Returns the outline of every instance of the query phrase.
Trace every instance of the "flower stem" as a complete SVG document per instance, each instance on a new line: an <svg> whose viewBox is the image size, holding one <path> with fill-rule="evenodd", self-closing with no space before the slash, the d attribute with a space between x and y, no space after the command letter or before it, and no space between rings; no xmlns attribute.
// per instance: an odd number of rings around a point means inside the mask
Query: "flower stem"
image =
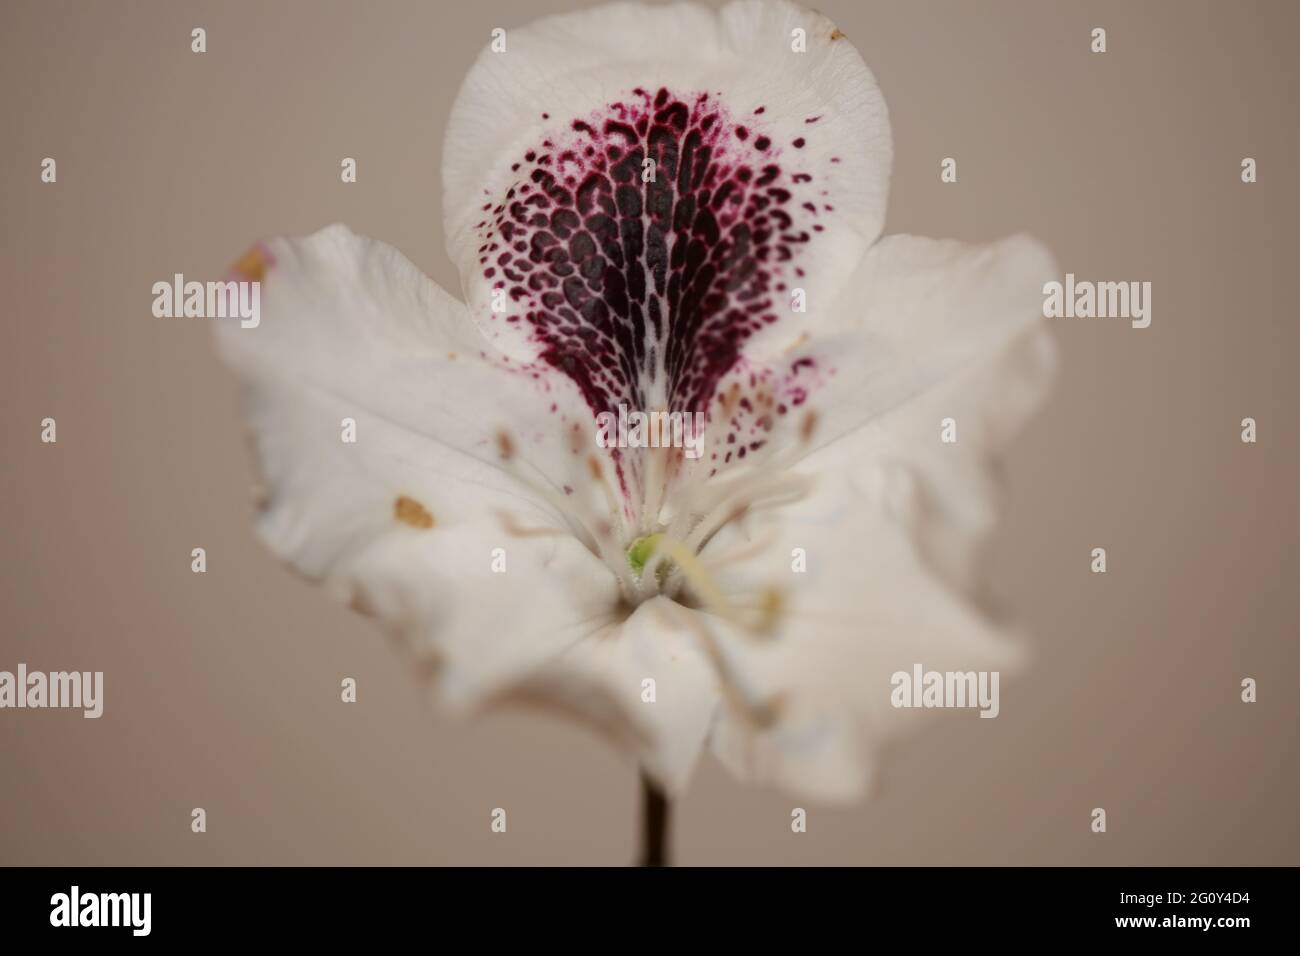
<svg viewBox="0 0 1300 956"><path fill-rule="evenodd" d="M643 850L641 865L659 867L668 865L667 852L669 812L670 808L666 795L643 771L641 776L642 786Z"/></svg>

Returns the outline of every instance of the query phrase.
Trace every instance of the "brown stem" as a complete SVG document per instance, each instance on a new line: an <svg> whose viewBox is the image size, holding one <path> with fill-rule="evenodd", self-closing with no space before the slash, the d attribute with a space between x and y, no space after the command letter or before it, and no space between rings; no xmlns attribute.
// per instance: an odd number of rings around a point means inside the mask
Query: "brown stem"
<svg viewBox="0 0 1300 956"><path fill-rule="evenodd" d="M669 804L663 791L642 771L641 779L642 784L643 848L641 866L669 866L667 856Z"/></svg>

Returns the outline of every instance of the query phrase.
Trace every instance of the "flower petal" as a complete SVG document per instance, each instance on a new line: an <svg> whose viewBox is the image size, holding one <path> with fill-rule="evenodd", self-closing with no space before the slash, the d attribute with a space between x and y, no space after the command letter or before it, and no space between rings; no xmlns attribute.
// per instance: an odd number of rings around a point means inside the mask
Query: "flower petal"
<svg viewBox="0 0 1300 956"><path fill-rule="evenodd" d="M573 645L566 652L537 670L520 688L518 695L560 705L566 712L603 731L620 748L636 756L640 766L672 796L680 795L685 789L712 724L718 701L717 675L697 635L696 614L660 596L640 604L626 621ZM648 699L646 680L654 680L653 699Z"/></svg>
<svg viewBox="0 0 1300 956"><path fill-rule="evenodd" d="M929 671L1014 670L1022 655L973 599L983 597L976 550L994 523L998 487L992 472L998 456L1045 397L1055 366L1055 353L1041 317L1039 291L1051 260L1034 244L1018 240L983 249L909 238L885 241L860 295L861 313L846 315L874 357L860 373L855 355L846 357L819 407L826 434L839 438L806 455L795 470L816 480L812 495L777 512L751 514L714 537L702 556L709 563L754 541L763 543L756 557L716 569L720 586L741 609L758 607L768 586L786 594L786 625L776 639L759 645L722 623L716 628L737 671L761 694L783 701L777 724L759 731L732 709L721 720L713 743L721 758L740 774L828 799L851 798L870 780L870 748L916 716L890 706L890 675L921 663ZM943 418L955 419L957 441L946 444L941 435ZM806 556L806 573L792 573L795 548Z"/></svg>
<svg viewBox="0 0 1300 956"><path fill-rule="evenodd" d="M654 6L618 4L551 18L508 33L504 52L484 51L467 78L452 114L444 151L444 203L449 253L460 269L471 313L502 349L522 360L540 359L577 382L595 412L628 406L705 411L718 380L742 353L760 356L814 325L820 311L793 312L796 287L813 303L830 303L882 226L892 150L885 107L873 78L847 39L824 17L780 0L742 0L715 13L694 5Z"/></svg>
<svg viewBox="0 0 1300 956"><path fill-rule="evenodd" d="M895 409L910 407L968 374L1006 360L1023 365L1029 404L1054 369L1054 349L1043 331L1042 285L1055 274L1055 263L1043 244L1022 234L985 245L898 235L883 238L862 260L841 297L822 319L820 333L792 343L783 355L767 362L743 361L720 382L719 395L731 397L722 444L711 442L712 451L730 464L742 447L774 457L797 446L800 458L882 420ZM926 434L938 435L940 419L955 416L961 407L939 399L935 407L945 409ZM981 425L971 421L971 438Z"/></svg>
<svg viewBox="0 0 1300 956"><path fill-rule="evenodd" d="M616 583L606 567L581 544L547 495L547 481L506 461L499 435L504 427L552 473L569 466L570 452L552 426L558 393L541 402L536 380L496 365L460 306L393 249L333 226L304 239L275 239L254 254L261 280L261 323L254 328L220 324L219 343L224 357L240 374L267 494L258 525L261 538L276 555L410 640L417 656L441 664L436 676L449 702L468 703L503 686L586 633L618 603ZM546 581L521 598L518 581Z"/></svg>
<svg viewBox="0 0 1300 956"><path fill-rule="evenodd" d="M817 397L818 424L813 448L821 447L950 382L999 361L1027 333L1044 327L1042 286L1057 273L1052 255L1039 241L1021 234L985 245L901 235L883 238L863 259L828 320L822 338L798 352L827 386ZM1054 365L1049 342L1033 349L1050 370Z"/></svg>
<svg viewBox="0 0 1300 956"><path fill-rule="evenodd" d="M731 707L721 716L713 744L721 760L742 778L830 801L858 797L871 779L873 750L884 739L917 722L917 713L892 708L890 676L920 663L927 671L1010 671L1023 658L1017 642L932 573L914 542L924 518L917 513L916 482L903 466L881 465L821 475L815 494L778 514L752 516L745 534L735 527L710 545L709 551L747 540L763 541L759 554L742 565L717 569L718 582L734 607L744 612L762 606L764 588L776 586L783 593L783 624L775 635L761 639L720 621L713 622L727 662L754 701L769 703L777 717L771 726L755 726L750 714ZM806 572L792 573L794 554L805 556Z"/></svg>

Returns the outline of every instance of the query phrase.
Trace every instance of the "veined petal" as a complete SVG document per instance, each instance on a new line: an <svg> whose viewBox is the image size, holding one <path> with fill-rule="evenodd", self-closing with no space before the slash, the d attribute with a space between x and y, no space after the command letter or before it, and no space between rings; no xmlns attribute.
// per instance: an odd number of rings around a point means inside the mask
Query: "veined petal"
<svg viewBox="0 0 1300 956"><path fill-rule="evenodd" d="M589 433L562 424L582 402L570 382L549 380L536 369L514 363L497 353L468 321L463 305L426 277L396 249L336 225L299 239L277 239L252 251L254 274L262 277L262 312L270 319L254 329L219 326L221 348L226 358L240 370L257 371L265 381L287 380L304 389L352 406L361 432L363 419L383 420L443 447L449 462L470 459L492 466L487 478L496 488L519 489L509 465L517 460L558 488L572 471L584 467L583 455L591 446Z"/></svg>
<svg viewBox="0 0 1300 956"><path fill-rule="evenodd" d="M878 261L864 265L860 308L842 319L862 339L857 352L840 351L842 373L829 376L817 403L819 437L833 439L805 456L793 470L815 482L807 498L772 512L758 511L726 526L700 555L736 609L756 609L773 588L784 596L782 626L776 638L757 643L720 620L715 630L752 692L782 701L778 720L769 728L753 728L744 713L729 709L721 718L713 743L723 761L744 776L829 799L853 797L870 781L873 746L918 716L890 705L890 676L920 663L928 671L1011 671L1022 660L1018 644L975 603L983 583L974 557L996 516L998 455L1042 402L1055 370L1055 352L1041 316L1041 283L1052 271L1050 256L1025 239L979 248L907 238L882 242ZM944 442L944 418L954 422L956 442ZM744 561L727 561L726 554L751 550ZM807 571L793 571L796 553Z"/></svg>
<svg viewBox="0 0 1300 956"><path fill-rule="evenodd" d="M495 361L459 305L393 249L335 226L303 239L276 239L241 260L241 275L261 281L261 318L257 327L220 324L219 343L225 359L239 372L267 493L257 527L268 548L301 572L385 623L411 642L418 658L435 663L447 699L464 703L493 692L587 632L617 604L617 584L607 568L580 541L555 503L564 500L546 480L567 468L572 453L561 434L551 434L552 404L565 400L563 391L540 392L544 384ZM550 476L516 467L515 457L525 448ZM547 582L521 594L518 581Z"/></svg>
<svg viewBox="0 0 1300 956"><path fill-rule="evenodd" d="M505 351L523 360L539 360L577 383L593 413L627 407L708 412L719 382L744 355L760 359L813 327L819 311L794 312L796 289L813 302L831 302L882 225L891 153L885 106L873 78L846 38L824 17L780 0L743 0L715 13L694 5L652 6L618 4L546 19L507 33L504 52L484 51L464 84L450 123L443 157L448 252L459 266L472 315Z"/></svg>
<svg viewBox="0 0 1300 956"><path fill-rule="evenodd" d="M983 245L893 235L882 240L863 258L849 286L822 321L826 329L764 363L742 359L720 383L718 404L705 437L705 462L722 473L708 473L687 498L708 503L716 496L709 487L735 485L737 469L756 476L790 468L801 459L815 455L823 467L839 467L836 456L852 456L857 446L883 459L903 448L935 458L927 466L936 483L960 496L982 485L984 457L1026 420L1045 391L1055 367L1055 353L1042 316L1041 284L1055 273L1053 260L1042 244L1022 235ZM986 521L977 510L963 509L952 500L950 516L973 528ZM954 418L961 438L956 445L940 444L941 422ZM938 559L954 558L952 549Z"/></svg>
<svg viewBox="0 0 1300 956"><path fill-rule="evenodd" d="M519 688L518 695L559 705L565 712L599 729L624 750L636 755L640 766L672 796L683 793L711 727L718 704L718 678L698 633L697 614L659 596L640 604L627 620L580 641L533 673Z"/></svg>
<svg viewBox="0 0 1300 956"><path fill-rule="evenodd" d="M1042 285L1055 274L1055 262L1042 244L1022 235L983 245L898 236L886 238L869 254L837 309L842 329L817 348L809 369L821 372L823 388L812 387L815 429L802 470L813 473L857 468L876 463L904 468L914 481L915 506L924 518L916 525L917 543L929 564L965 593L977 593L974 552L996 519L998 455L1044 402L1058 368L1056 348L1042 315Z"/></svg>
<svg viewBox="0 0 1300 956"><path fill-rule="evenodd" d="M774 718L768 725L756 724L747 710L731 707L722 711L712 745L720 759L741 778L825 800L858 798L871 780L876 749L886 738L920 722L917 711L895 709L891 703L891 676L920 664L928 671L1014 671L1024 659L1021 644L932 572L917 548L918 521L914 479L903 469L881 465L820 475L817 491L804 501L772 514L761 513L719 535L702 557L707 560L748 543L762 542L754 557L715 569L718 585L739 612L758 610L773 586L782 593L782 621L774 634L759 638L715 617L714 630L731 670L751 698L770 703ZM796 553L807 570L793 573Z"/></svg>
<svg viewBox="0 0 1300 956"><path fill-rule="evenodd" d="M808 470L823 471L877 466L897 468L912 483L913 530L921 555L930 567L963 593L980 597L983 583L978 575L977 550L997 520L1001 495L1001 454L1046 400L1058 365L1056 344L1041 320L1022 330L986 359L937 384L810 455L805 465Z"/></svg>
<svg viewBox="0 0 1300 956"><path fill-rule="evenodd" d="M820 448L892 412L1004 360L1028 334L1044 328L1042 286L1057 273L1051 253L1039 241L1021 234L983 245L902 235L881 239L863 259L829 317L822 337L791 353L819 379L809 390L816 396L817 433L809 451ZM1043 378L1049 377L1055 358L1049 341L1038 337L1034 363L1047 366Z"/></svg>

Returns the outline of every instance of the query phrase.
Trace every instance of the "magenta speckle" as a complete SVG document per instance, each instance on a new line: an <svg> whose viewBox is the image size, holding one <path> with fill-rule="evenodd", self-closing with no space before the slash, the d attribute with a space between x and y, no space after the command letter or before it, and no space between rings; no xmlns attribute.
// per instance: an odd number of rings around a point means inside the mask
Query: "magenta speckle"
<svg viewBox="0 0 1300 956"><path fill-rule="evenodd" d="M803 402L806 385L791 384L801 368L751 368L741 356L748 338L788 314L788 279L803 274L796 260L818 230L811 174L767 155L756 164L748 146L765 153L773 146L769 136L735 123L720 101L704 94L682 95L661 87L653 93L640 89L597 112L551 130L543 154L531 149L511 168L517 174L479 231L482 242L507 249L481 271L515 305L503 320L527 329L541 356L534 370L550 366L574 382L593 413L616 410L620 403L644 410L654 394L666 395L670 410L728 414L731 432L746 439L737 454L762 447L755 434L770 429L773 416Z"/></svg>

